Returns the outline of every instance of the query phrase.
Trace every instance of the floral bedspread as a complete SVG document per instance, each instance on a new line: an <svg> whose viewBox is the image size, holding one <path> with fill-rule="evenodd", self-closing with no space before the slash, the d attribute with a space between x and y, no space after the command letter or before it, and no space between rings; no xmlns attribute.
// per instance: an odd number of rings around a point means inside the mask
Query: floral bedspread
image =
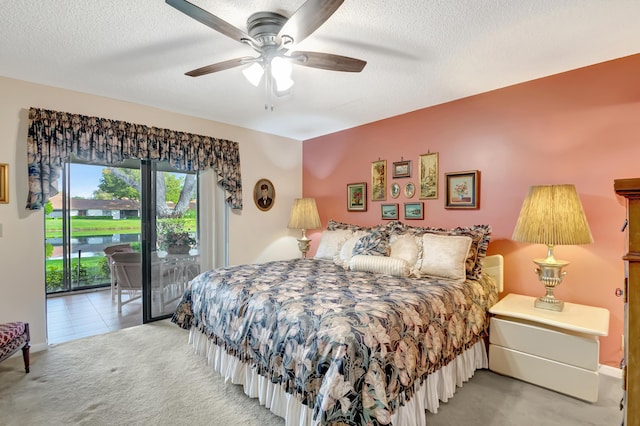
<svg viewBox="0 0 640 426"><path fill-rule="evenodd" d="M404 278L346 270L330 261L314 259L297 259L216 269L202 274L193 280L183 296L171 321L184 328L196 327L229 353L254 366L260 374L283 386L285 391L296 396L303 404L313 408L315 423L335 425L383 425L391 423L391 414L413 394L415 385L486 335L488 324L486 310L498 300L494 281L489 277L459 283L428 278Z"/></svg>

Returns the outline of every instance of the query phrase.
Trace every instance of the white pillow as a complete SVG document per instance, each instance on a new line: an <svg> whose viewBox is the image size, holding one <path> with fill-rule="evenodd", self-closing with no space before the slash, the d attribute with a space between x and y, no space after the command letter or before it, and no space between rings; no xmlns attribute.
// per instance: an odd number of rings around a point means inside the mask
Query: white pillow
<svg viewBox="0 0 640 426"><path fill-rule="evenodd" d="M335 230L333 231L323 231L320 242L314 258L333 259L338 254L342 243L354 233L349 230Z"/></svg>
<svg viewBox="0 0 640 426"><path fill-rule="evenodd" d="M393 234L390 238L390 252L389 257L403 259L408 263L410 270L417 272L420 268L421 252L421 238L408 234Z"/></svg>
<svg viewBox="0 0 640 426"><path fill-rule="evenodd" d="M358 271L376 273L396 276L407 277L409 276L409 265L404 259L381 256L355 255L350 259L349 266L352 271Z"/></svg>
<svg viewBox="0 0 640 426"><path fill-rule="evenodd" d="M461 280L466 279L466 271L465 266L472 239L467 236L457 236L430 234L427 233L422 236L422 247L423 253L420 273L423 275Z"/></svg>
<svg viewBox="0 0 640 426"><path fill-rule="evenodd" d="M334 263L345 268L345 269L349 269L349 263L353 255L353 250L357 242L362 236L366 234L366 231L356 231L351 234L345 241L340 244L338 253L334 257Z"/></svg>

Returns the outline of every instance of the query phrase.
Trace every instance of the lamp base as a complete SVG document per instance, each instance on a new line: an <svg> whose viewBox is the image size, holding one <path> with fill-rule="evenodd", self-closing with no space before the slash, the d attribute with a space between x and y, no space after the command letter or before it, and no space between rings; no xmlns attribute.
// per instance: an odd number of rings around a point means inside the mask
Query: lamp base
<svg viewBox="0 0 640 426"><path fill-rule="evenodd" d="M564 304L563 300L556 299L553 297L549 298L549 297L544 296L536 299L534 303L535 308L551 310L560 312L563 310Z"/></svg>
<svg viewBox="0 0 640 426"><path fill-rule="evenodd" d="M306 238L306 234L303 238L297 240L298 242L298 247L302 254L302 258L306 258L306 255L309 250L310 246L311 239Z"/></svg>
<svg viewBox="0 0 640 426"><path fill-rule="evenodd" d="M534 263L538 266L535 270L539 280L542 282L546 290L546 295L535 300L534 307L542 309L557 311L559 312L563 310L564 304L562 300L556 299L553 293L555 288L556 287L561 284L563 278L566 274L566 272L561 270L570 263L562 260L557 260L552 257L548 257L545 259L533 259Z"/></svg>

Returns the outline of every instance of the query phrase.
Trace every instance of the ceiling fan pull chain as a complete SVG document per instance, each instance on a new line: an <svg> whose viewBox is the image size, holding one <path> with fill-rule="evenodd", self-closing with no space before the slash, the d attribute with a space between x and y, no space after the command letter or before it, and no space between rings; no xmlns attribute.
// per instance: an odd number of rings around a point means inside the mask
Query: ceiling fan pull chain
<svg viewBox="0 0 640 426"><path fill-rule="evenodd" d="M264 80L265 86L265 110L273 112L274 110L274 106L272 100L273 91L272 88L272 83L271 68L268 62L265 68Z"/></svg>

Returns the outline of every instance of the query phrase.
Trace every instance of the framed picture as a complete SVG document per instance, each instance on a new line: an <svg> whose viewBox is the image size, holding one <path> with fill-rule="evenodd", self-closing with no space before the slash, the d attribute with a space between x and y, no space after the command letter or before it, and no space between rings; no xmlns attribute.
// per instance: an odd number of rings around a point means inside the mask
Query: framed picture
<svg viewBox="0 0 640 426"><path fill-rule="evenodd" d="M445 209L479 209L479 187L479 171L474 171L465 171L445 174L446 184L446 194Z"/></svg>
<svg viewBox="0 0 640 426"><path fill-rule="evenodd" d="M390 196L395 199L396 197L397 199L400 194L400 185L397 183L393 183L390 188Z"/></svg>
<svg viewBox="0 0 640 426"><path fill-rule="evenodd" d="M411 177L412 167L412 162L409 160L405 161L401 161L393 163L392 178L398 178Z"/></svg>
<svg viewBox="0 0 640 426"><path fill-rule="evenodd" d="M396 221L399 217L398 213L399 207L397 203L393 204L382 204L381 207L381 219L386 220L391 220L396 219Z"/></svg>
<svg viewBox="0 0 640 426"><path fill-rule="evenodd" d="M415 192L415 186L413 183L410 183L406 184L404 189L404 193L407 198L411 198L414 196Z"/></svg>
<svg viewBox="0 0 640 426"><path fill-rule="evenodd" d="M366 195L367 193L365 181L360 183L355 183L347 184L347 211L367 211L367 204Z"/></svg>
<svg viewBox="0 0 640 426"><path fill-rule="evenodd" d="M381 201L386 200L386 160L380 160L372 163L371 171L372 193L372 201Z"/></svg>
<svg viewBox="0 0 640 426"><path fill-rule="evenodd" d="M8 170L9 164L0 164L0 203L8 203L9 199Z"/></svg>
<svg viewBox="0 0 640 426"><path fill-rule="evenodd" d="M275 203L275 199L276 195L275 188L269 179L260 179L255 184L253 193L254 197L254 201L259 210L263 211L267 211L271 209Z"/></svg>
<svg viewBox="0 0 640 426"><path fill-rule="evenodd" d="M438 153L428 153L419 156L419 199L438 199L438 178L439 174L438 165Z"/></svg>
<svg viewBox="0 0 640 426"><path fill-rule="evenodd" d="M424 211L423 207L424 203L422 202L413 202L411 203L404 203L404 218L409 220L416 219L424 219Z"/></svg>

